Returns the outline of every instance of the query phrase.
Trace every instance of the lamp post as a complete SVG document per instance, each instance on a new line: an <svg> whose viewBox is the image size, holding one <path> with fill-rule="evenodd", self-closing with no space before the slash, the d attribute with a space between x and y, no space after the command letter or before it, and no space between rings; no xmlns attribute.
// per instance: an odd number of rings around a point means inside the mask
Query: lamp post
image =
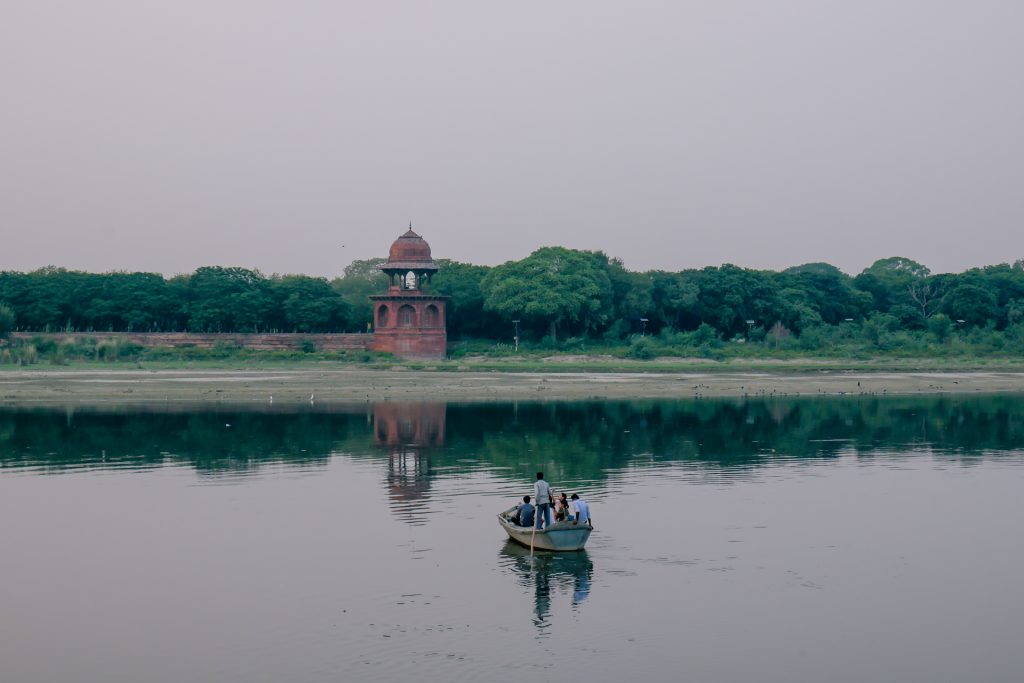
<svg viewBox="0 0 1024 683"><path fill-rule="evenodd" d="M519 340L519 326L520 320L512 320L515 326L514 341L514 347L516 352L518 352Z"/></svg>
<svg viewBox="0 0 1024 683"><path fill-rule="evenodd" d="M756 321L752 319L749 319L745 321L748 329L747 332L747 340L749 341L750 336L752 329L752 328Z"/></svg>
<svg viewBox="0 0 1024 683"><path fill-rule="evenodd" d="M650 319L644 318L640 318L640 322L642 323L642 337L645 336L646 325L649 320Z"/></svg>

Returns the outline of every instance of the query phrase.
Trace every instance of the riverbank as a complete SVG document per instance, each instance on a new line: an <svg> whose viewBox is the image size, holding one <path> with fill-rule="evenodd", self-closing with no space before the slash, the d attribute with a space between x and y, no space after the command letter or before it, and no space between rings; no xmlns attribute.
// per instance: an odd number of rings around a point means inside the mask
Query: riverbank
<svg viewBox="0 0 1024 683"><path fill-rule="evenodd" d="M1024 392L1024 371L924 372L874 372L839 370L787 371L561 372L557 373L413 370L397 368L386 370L346 367L285 364L269 368L113 369L98 367L0 370L0 405L51 405L126 404L165 402L260 403L290 404L392 400L405 401L568 400L769 396L861 395L886 395Z"/></svg>

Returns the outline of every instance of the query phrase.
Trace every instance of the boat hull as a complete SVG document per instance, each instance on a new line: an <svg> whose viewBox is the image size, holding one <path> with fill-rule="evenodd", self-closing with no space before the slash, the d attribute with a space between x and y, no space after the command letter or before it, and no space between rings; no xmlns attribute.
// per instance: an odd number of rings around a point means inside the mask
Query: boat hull
<svg viewBox="0 0 1024 683"><path fill-rule="evenodd" d="M560 552L582 550L590 536L593 527L587 525L576 525L570 522L557 522L546 528L538 530L534 533L534 529L527 527L521 527L510 522L508 516L515 508L498 515L499 523L506 532L511 540L526 547L532 547L536 550L540 550Z"/></svg>

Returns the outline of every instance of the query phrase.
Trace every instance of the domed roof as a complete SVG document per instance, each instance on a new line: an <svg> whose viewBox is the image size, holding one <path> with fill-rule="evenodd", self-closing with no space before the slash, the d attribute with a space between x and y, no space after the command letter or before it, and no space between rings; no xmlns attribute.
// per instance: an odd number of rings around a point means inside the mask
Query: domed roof
<svg viewBox="0 0 1024 683"><path fill-rule="evenodd" d="M387 263L383 264L380 268L411 270L436 270L436 265L432 259L430 246L422 237L413 231L410 224L408 231L399 237L391 246Z"/></svg>

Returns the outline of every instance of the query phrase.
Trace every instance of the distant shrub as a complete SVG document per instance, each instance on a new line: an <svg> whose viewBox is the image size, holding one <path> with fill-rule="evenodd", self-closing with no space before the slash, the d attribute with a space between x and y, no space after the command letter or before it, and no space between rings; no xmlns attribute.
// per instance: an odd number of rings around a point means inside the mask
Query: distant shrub
<svg viewBox="0 0 1024 683"><path fill-rule="evenodd" d="M146 349L140 344L122 339L118 338L111 338L98 341L93 352L94 358L97 360L112 362L124 359L137 359Z"/></svg>
<svg viewBox="0 0 1024 683"><path fill-rule="evenodd" d="M798 339L798 343L800 348L807 351L818 350L824 347L826 343L826 336L821 326L814 326L804 329L801 333Z"/></svg>
<svg viewBox="0 0 1024 683"><path fill-rule="evenodd" d="M1024 322L1009 325L1004 333L1006 349L1012 352L1019 353L1024 353Z"/></svg>
<svg viewBox="0 0 1024 683"><path fill-rule="evenodd" d="M944 343L950 338L953 328L953 322L949 317L942 313L938 313L930 318L927 325L929 333L940 343Z"/></svg>
<svg viewBox="0 0 1024 683"><path fill-rule="evenodd" d="M39 354L36 348L33 344L27 344L19 349L19 361L22 366L37 363Z"/></svg>
<svg viewBox="0 0 1024 683"><path fill-rule="evenodd" d="M30 342L40 356L47 356L55 352L57 346L57 342L54 338L50 337L34 336Z"/></svg>
<svg viewBox="0 0 1024 683"><path fill-rule="evenodd" d="M719 338L715 328L706 323L702 323L697 329L685 335L685 340L687 345L695 347L707 347L712 348L720 346L722 342Z"/></svg>
<svg viewBox="0 0 1024 683"><path fill-rule="evenodd" d="M630 323L622 319L617 319L610 325L608 330L604 333L603 338L610 341L615 341L624 339L629 334L631 326Z"/></svg>
<svg viewBox="0 0 1024 683"><path fill-rule="evenodd" d="M633 358L644 360L654 357L653 345L650 338L634 336L631 341L629 348L629 355Z"/></svg>
<svg viewBox="0 0 1024 683"><path fill-rule="evenodd" d="M677 330L669 325L661 329L656 338L663 344L667 346L677 346L685 343L685 336Z"/></svg>

